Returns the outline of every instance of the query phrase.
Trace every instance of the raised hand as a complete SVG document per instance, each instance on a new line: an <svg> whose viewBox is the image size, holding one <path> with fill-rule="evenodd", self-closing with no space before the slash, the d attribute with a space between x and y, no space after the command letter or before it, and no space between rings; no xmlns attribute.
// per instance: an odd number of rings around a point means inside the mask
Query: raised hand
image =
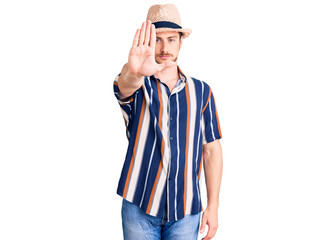
<svg viewBox="0 0 336 240"><path fill-rule="evenodd" d="M132 47L129 54L128 61L128 69L130 73L139 76L150 76L161 70L165 68L173 65L173 62L166 62L159 65L155 60L155 47L156 37L155 26L150 22L152 21L148 21L143 23L141 29L137 30L134 38Z"/></svg>
<svg viewBox="0 0 336 240"><path fill-rule="evenodd" d="M126 98L134 93L138 89L140 88L144 80L144 76L150 76L162 70L167 67L174 66L174 62L172 61L159 64L155 61L155 49L156 37L155 26L150 22L152 21L148 21L143 23L141 29L137 29L133 42L132 47L129 53L128 63L124 65L119 78L118 83L121 98Z"/></svg>

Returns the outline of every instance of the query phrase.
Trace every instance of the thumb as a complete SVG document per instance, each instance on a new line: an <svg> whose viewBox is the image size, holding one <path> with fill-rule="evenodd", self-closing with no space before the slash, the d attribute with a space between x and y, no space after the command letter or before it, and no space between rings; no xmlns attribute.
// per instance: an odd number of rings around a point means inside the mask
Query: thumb
<svg viewBox="0 0 336 240"><path fill-rule="evenodd" d="M162 63L158 64L158 71L160 71L166 68L168 68L175 65L175 62L173 61L169 61Z"/></svg>
<svg viewBox="0 0 336 240"><path fill-rule="evenodd" d="M206 225L206 217L203 215L205 214L203 214L201 222L200 233L202 234L204 232Z"/></svg>

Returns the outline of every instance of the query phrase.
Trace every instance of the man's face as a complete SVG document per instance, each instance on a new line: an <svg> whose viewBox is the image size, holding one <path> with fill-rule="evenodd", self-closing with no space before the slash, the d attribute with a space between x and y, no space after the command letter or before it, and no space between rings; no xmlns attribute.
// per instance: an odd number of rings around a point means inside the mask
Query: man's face
<svg viewBox="0 0 336 240"><path fill-rule="evenodd" d="M162 63L166 61L172 61L176 62L180 48L181 48L182 41L178 32L162 32L156 34L155 56L155 59L158 64Z"/></svg>

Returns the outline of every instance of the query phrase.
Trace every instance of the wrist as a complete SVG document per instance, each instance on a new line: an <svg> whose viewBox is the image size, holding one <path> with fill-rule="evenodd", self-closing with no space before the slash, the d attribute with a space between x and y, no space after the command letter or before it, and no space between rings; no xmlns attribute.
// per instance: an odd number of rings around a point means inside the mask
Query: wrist
<svg viewBox="0 0 336 240"><path fill-rule="evenodd" d="M219 205L219 202L217 201L208 201L207 208L217 210Z"/></svg>

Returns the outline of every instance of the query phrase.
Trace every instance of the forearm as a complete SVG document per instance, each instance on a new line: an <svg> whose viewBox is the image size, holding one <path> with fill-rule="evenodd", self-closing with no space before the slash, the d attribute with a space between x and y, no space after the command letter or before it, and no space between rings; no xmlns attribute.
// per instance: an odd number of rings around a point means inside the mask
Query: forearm
<svg viewBox="0 0 336 240"><path fill-rule="evenodd" d="M205 177L207 192L208 203L208 207L214 208L218 208L219 200L219 194L222 176L223 161L222 156L222 151L221 146L219 140L209 143L203 148L204 166Z"/></svg>
<svg viewBox="0 0 336 240"><path fill-rule="evenodd" d="M130 72L128 66L128 64L125 64L122 70L118 80L118 85L121 96L121 98L126 98L133 94L136 90L140 88L143 83L144 76L141 76Z"/></svg>

